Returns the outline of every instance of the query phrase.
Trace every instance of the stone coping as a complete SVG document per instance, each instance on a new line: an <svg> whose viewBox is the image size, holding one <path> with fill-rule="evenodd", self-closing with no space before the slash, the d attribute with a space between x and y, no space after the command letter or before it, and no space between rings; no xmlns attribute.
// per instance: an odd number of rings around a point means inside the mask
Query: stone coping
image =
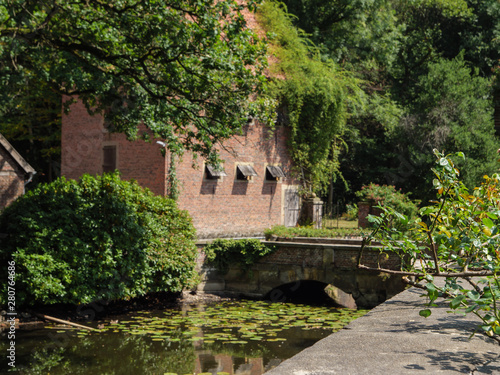
<svg viewBox="0 0 500 375"><path fill-rule="evenodd" d="M269 245L275 245L292 248L294 247L299 248L303 247L304 248L319 248L326 249L330 248L335 249L340 249L359 250L361 245L347 244L321 243L301 242L276 241L267 241L263 240L262 243ZM374 246L367 246L366 249L378 249L378 247Z"/></svg>
<svg viewBox="0 0 500 375"><path fill-rule="evenodd" d="M267 240L263 237L251 237L251 239L260 239L264 244L294 247L306 247L329 248L359 249L361 245L361 240L357 239L337 239L327 238L305 237L295 237L290 239L286 238L278 237L272 240ZM201 247L214 241L216 239L201 239L196 241L196 246ZM369 249L377 248L381 245L377 242L374 242L365 248ZM236 240L245 239L249 239L245 237L246 238L222 238L225 239L232 239Z"/></svg>
<svg viewBox="0 0 500 375"><path fill-rule="evenodd" d="M362 237L339 238L317 237L285 237L273 236L273 240L277 241L290 242L314 243L335 244L342 244L355 245L360 246L362 242ZM380 245L379 242L372 241L372 244L376 245Z"/></svg>

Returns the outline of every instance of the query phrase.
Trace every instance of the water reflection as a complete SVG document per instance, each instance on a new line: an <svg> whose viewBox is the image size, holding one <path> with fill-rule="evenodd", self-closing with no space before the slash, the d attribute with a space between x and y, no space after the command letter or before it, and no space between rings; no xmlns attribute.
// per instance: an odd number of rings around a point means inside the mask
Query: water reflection
<svg viewBox="0 0 500 375"><path fill-rule="evenodd" d="M103 326L100 332L79 331L54 325L35 330L19 330L16 334L16 370L21 374L31 375L46 374L54 375L79 374L167 374L260 375L364 313L351 310L286 304L270 304L252 301L223 303L216 306L202 306L151 313L137 313L133 315L117 317L104 322L95 322L95 326ZM1 340L0 349L6 352L6 340Z"/></svg>

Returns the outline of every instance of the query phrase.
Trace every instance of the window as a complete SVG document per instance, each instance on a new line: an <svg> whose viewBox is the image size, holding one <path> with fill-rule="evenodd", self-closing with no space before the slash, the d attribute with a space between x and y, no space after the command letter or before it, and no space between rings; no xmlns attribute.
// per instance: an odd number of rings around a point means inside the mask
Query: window
<svg viewBox="0 0 500 375"><path fill-rule="evenodd" d="M110 146L104 146L103 149L103 173L115 171L117 166L116 159L117 154L116 151L116 147L117 146L114 145Z"/></svg>
<svg viewBox="0 0 500 375"><path fill-rule="evenodd" d="M223 178L221 177L227 176L222 166L219 167L219 169L211 165L206 164L205 167L204 174L204 178L207 180L218 180Z"/></svg>
<svg viewBox="0 0 500 375"><path fill-rule="evenodd" d="M253 167L254 166L242 164L238 164L236 170L236 180L243 181L250 181L252 180L254 176L258 176Z"/></svg>
<svg viewBox="0 0 500 375"><path fill-rule="evenodd" d="M271 165L267 165L266 168L265 181L271 182L275 182L282 181L280 180L286 176L280 166Z"/></svg>

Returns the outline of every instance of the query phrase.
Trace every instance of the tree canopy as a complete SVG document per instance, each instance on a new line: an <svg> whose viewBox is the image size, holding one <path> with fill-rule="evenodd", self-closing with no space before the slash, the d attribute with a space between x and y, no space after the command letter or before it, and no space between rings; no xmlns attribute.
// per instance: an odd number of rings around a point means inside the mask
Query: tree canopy
<svg viewBox="0 0 500 375"><path fill-rule="evenodd" d="M139 124L144 123L154 135L165 139L169 148L177 152L188 150L205 155L211 155L215 143L229 137L240 130L250 116L266 115L270 113L259 100L248 100L251 94L260 94L265 89L263 72L267 64L264 45L252 30L247 27L243 12L254 9L256 2L240 5L237 1L195 0L124 0L111 2L98 0L48 0L44 1L0 0L0 113L5 114L18 106L28 83L39 81L44 83L38 87L31 86L32 90L42 90L46 85L59 94L76 95L84 102L90 112L104 114L111 130L125 133L131 138L136 138Z"/></svg>
<svg viewBox="0 0 500 375"><path fill-rule="evenodd" d="M492 115L494 86L498 88L498 62L500 58L500 5L497 0L327 0L286 0L282 3L253 1L179 0L124 0L110 3L99 0L40 0L36 1L0 0L0 131L28 145L40 163L27 154L28 161L34 165L54 165L56 137L51 134L58 120L54 110L60 105L55 98L61 94L76 94L83 100L90 112L103 114L110 129L136 138L139 124L144 123L154 136L164 138L170 150L180 153L186 150L211 157L216 143L232 136L253 116L272 124L275 103L279 102L291 131L290 148L298 173L308 191L321 192L337 175L336 192L339 198L354 199L354 192L369 183L393 184L425 201L432 147L444 147L446 152L464 151L468 156L467 165L462 166L466 185L471 187L475 178L483 173L491 173L491 153L498 145ZM268 32L264 41L246 26L244 12L258 10L259 27ZM272 64L273 78L265 76L268 54L272 54ZM448 128L445 143L433 137ZM43 112L45 120L32 114Z"/></svg>
<svg viewBox="0 0 500 375"><path fill-rule="evenodd" d="M492 155L500 143L494 132L493 103L494 76L500 60L500 4L495 0L418 0L414 1L394 0L331 0L324 2L313 0L284 0L289 12L295 15L294 24L305 30L312 42L320 48L323 59L331 59L344 69L363 81L361 86L365 94L363 105L349 107L343 139L347 145L339 156L339 170L347 183L347 190L342 182L334 185L338 198L344 197L347 202L354 198L354 192L370 182L382 184L394 184L408 192L414 192L413 197L425 200L431 197L427 186L432 177L429 168L432 163L432 148L436 147L447 152L464 151L468 158L461 167L466 185L473 188L478 182L479 176L493 172Z"/></svg>
<svg viewBox="0 0 500 375"><path fill-rule="evenodd" d="M0 133L8 139L37 172L33 179L33 183L48 182L60 175L61 127L61 95L49 88L45 81L37 79L31 79L25 83L15 101L16 105L5 107L0 112Z"/></svg>

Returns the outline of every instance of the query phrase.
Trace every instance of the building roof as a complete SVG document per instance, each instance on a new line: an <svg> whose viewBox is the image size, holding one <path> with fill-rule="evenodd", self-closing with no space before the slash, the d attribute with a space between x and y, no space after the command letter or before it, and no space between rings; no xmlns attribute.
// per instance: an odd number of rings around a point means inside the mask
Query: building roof
<svg viewBox="0 0 500 375"><path fill-rule="evenodd" d="M36 172L32 166L28 163L26 161L14 148L2 134L0 134L0 144L11 156L25 172L26 173L34 173Z"/></svg>

